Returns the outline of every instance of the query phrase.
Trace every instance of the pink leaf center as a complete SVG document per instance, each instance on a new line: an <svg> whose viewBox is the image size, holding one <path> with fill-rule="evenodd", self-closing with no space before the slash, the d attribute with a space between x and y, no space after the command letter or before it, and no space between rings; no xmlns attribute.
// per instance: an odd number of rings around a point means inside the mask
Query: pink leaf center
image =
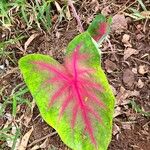
<svg viewBox="0 0 150 150"><path fill-rule="evenodd" d="M100 100L98 95L100 95L103 91L103 89L101 85L95 82L91 79L91 77L94 72L94 70L84 66L84 67L79 64L83 61L85 62L90 57L87 55L79 53L80 47L81 46L77 46L77 47L74 51L71 56L66 58L65 61L64 65L65 66L61 65L56 66L49 63L47 63L40 61L36 61L32 62L37 66L39 70L44 70L48 72L53 75L47 81L47 83L55 85L59 88L55 90L49 102L49 107L53 106L53 105L56 101L62 97L62 105L60 106L59 115L59 120L61 119L64 113L68 108L70 103L73 103L73 106L71 110L73 115L67 114L71 117L70 122L72 128L74 128L75 124L76 124L77 118L80 114L84 124L84 127L91 140L91 141L95 146L97 145L96 140L94 133L94 128L92 124L93 121L96 120L101 124L102 120L99 114L95 108L95 105L100 108L106 108L105 104ZM99 36L102 36L106 31L106 24L101 24L100 31L101 32ZM91 114L93 119L91 122Z"/></svg>

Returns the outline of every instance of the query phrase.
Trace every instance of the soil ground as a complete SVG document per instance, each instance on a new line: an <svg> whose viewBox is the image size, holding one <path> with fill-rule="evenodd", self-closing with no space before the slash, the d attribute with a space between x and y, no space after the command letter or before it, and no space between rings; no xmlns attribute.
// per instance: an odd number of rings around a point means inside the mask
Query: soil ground
<svg viewBox="0 0 150 150"><path fill-rule="evenodd" d="M77 11L80 16L85 30L86 30L94 15L100 12L108 16L111 15L113 18L112 30L108 38L110 42L105 41L101 48L102 52L102 66L106 73L110 84L116 97L115 114L114 116L112 140L109 147L109 150L148 150L150 146L150 68L150 24L149 19L145 19L137 21L125 15L124 12L128 12L127 8L133 6L139 8L139 5L134 0L130 1L119 0L117 1L107 1L99 2L95 0L91 1L85 0L76 2L75 5ZM65 19L59 23L55 23L49 33L44 33L35 29L27 31L27 35L31 35L38 32L38 35L30 44L27 48L25 54L34 53L38 53L50 55L61 63L63 62L64 55L66 46L75 36L79 34L76 21L73 17L70 21ZM33 131L31 135L27 146L29 150L36 146L39 149L65 150L69 149L63 143L57 134L57 133L52 136L49 135L55 131L42 120L39 114L38 108L34 105L32 113L26 104L20 104L17 108L18 110L15 123L17 123L21 130L21 134L24 135L33 127ZM6 97L12 93L12 90L19 84L24 82L17 67L17 64L10 62L6 59L0 60L0 64L5 64L5 71L1 71L0 86L4 88L3 93ZM8 52L11 50L15 53L9 56L17 62L24 54L14 45L10 45L7 48ZM5 109L4 116L0 117L0 127L4 126L10 118L6 115L12 111L12 107L9 103ZM31 101L33 100L29 92L23 96ZM11 149L0 140L0 145L4 145L3 150ZM3 34L6 36L10 36L9 30L2 30ZM145 0L145 6L150 9L150 3ZM4 103L3 97L0 97L0 103ZM19 121L19 117L23 117L20 124ZM10 33L15 35L15 29ZM23 41L20 46L24 46L25 41ZM1 35L0 40L5 40ZM38 147L43 144L43 147ZM27 120L28 125L25 124ZM19 32L22 32L21 28ZM47 148L48 144L50 148ZM29 115L31 115L30 119Z"/></svg>

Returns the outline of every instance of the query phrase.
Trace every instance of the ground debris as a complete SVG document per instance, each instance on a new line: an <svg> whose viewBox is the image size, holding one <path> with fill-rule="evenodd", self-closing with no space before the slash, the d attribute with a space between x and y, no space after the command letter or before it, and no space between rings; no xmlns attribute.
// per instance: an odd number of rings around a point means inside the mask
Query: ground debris
<svg viewBox="0 0 150 150"><path fill-rule="evenodd" d="M125 29L127 29L127 21L124 15L125 14L116 14L112 19L112 24L111 28L113 32L115 32L119 33L123 31Z"/></svg>
<svg viewBox="0 0 150 150"><path fill-rule="evenodd" d="M144 65L140 65L138 69L139 74L143 75L147 73L148 73L149 69L148 66Z"/></svg>
<svg viewBox="0 0 150 150"><path fill-rule="evenodd" d="M139 79L137 85L140 89L143 88L144 84L145 83L141 81L143 80Z"/></svg>
<svg viewBox="0 0 150 150"><path fill-rule="evenodd" d="M26 150L29 139L33 131L33 127L22 137L21 142L19 146L19 150Z"/></svg>
<svg viewBox="0 0 150 150"><path fill-rule="evenodd" d="M123 81L125 85L125 86L130 87L132 87L135 81L134 73L131 71L133 70L127 69L123 72Z"/></svg>
<svg viewBox="0 0 150 150"><path fill-rule="evenodd" d="M130 35L126 34L124 34L122 38L122 42L123 42L125 47L132 47L132 44L131 46L129 39L130 41Z"/></svg>
<svg viewBox="0 0 150 150"><path fill-rule="evenodd" d="M125 105L129 103L131 101L128 99L127 98L135 96L135 97L140 95L140 92L135 90L131 91L130 90L126 90L125 88L121 86L120 89L119 93L117 94L116 99L117 100L116 105Z"/></svg>
<svg viewBox="0 0 150 150"><path fill-rule="evenodd" d="M117 70L117 68L116 64L108 59L104 61L106 71L109 73L113 72L113 71Z"/></svg>
<svg viewBox="0 0 150 150"><path fill-rule="evenodd" d="M135 49L129 47L125 49L124 52L124 60L127 60L130 56L134 54L138 54L138 51Z"/></svg>

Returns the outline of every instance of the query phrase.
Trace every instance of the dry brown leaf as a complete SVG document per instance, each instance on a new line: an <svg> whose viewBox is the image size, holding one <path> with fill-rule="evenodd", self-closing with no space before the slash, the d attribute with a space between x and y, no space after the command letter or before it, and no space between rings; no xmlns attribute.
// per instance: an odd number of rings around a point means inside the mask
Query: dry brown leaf
<svg viewBox="0 0 150 150"><path fill-rule="evenodd" d="M122 38L122 42L123 42L125 47L132 47L132 46L129 41L130 39L130 35L126 34L124 34Z"/></svg>
<svg viewBox="0 0 150 150"><path fill-rule="evenodd" d="M115 109L114 115L113 116L114 118L122 114L123 113L121 109L121 107L117 106Z"/></svg>
<svg viewBox="0 0 150 150"><path fill-rule="evenodd" d="M98 0L92 0L91 3L91 7L93 4L94 11L96 14L97 12L100 8L100 4L99 4Z"/></svg>
<svg viewBox="0 0 150 150"><path fill-rule="evenodd" d="M102 15L107 16L111 13L110 6L106 6L108 7L103 8L101 12Z"/></svg>
<svg viewBox="0 0 150 150"><path fill-rule="evenodd" d="M138 72L142 75L146 74L147 72L148 74L148 67L145 65L140 65L138 69Z"/></svg>
<svg viewBox="0 0 150 150"><path fill-rule="evenodd" d="M137 40L140 40L146 36L143 34L137 34L136 37Z"/></svg>
<svg viewBox="0 0 150 150"><path fill-rule="evenodd" d="M111 30L115 32L120 32L124 29L127 29L127 21L124 15L125 14L116 14L112 19L112 23Z"/></svg>
<svg viewBox="0 0 150 150"><path fill-rule="evenodd" d="M117 95L117 92L115 88L111 85L110 86L112 90L114 95Z"/></svg>
<svg viewBox="0 0 150 150"><path fill-rule="evenodd" d="M117 69L117 68L116 64L108 59L103 63L105 64L105 68L108 73L110 73Z"/></svg>
<svg viewBox="0 0 150 150"><path fill-rule="evenodd" d="M26 110L26 113L25 111L23 119L23 123L27 128L28 126L28 125L32 118L33 112L33 110L35 106L35 102L33 101L31 105L31 108L28 107Z"/></svg>
<svg viewBox="0 0 150 150"><path fill-rule="evenodd" d="M56 32L56 37L59 39L61 35L61 33L57 31Z"/></svg>
<svg viewBox="0 0 150 150"><path fill-rule="evenodd" d="M60 14L62 12L62 8L60 7L59 3L55 1L55 5L57 9L57 10Z"/></svg>
<svg viewBox="0 0 150 150"><path fill-rule="evenodd" d="M127 91L126 89L125 91L125 88L121 86L120 89L120 90L116 97L117 101L117 105L120 105L129 95Z"/></svg>
<svg viewBox="0 0 150 150"><path fill-rule="evenodd" d="M137 74L137 68L132 68L132 72L135 74Z"/></svg>
<svg viewBox="0 0 150 150"><path fill-rule="evenodd" d="M123 81L126 86L131 87L132 87L133 84L135 80L134 74L130 69L126 69L123 74Z"/></svg>
<svg viewBox="0 0 150 150"><path fill-rule="evenodd" d="M39 149L37 150L41 149L45 149L49 147L49 143L48 138L40 145L35 145L30 149L32 150L36 150Z"/></svg>
<svg viewBox="0 0 150 150"><path fill-rule="evenodd" d="M135 90L133 91L127 90L123 87L121 85L119 93L117 94L116 99L117 100L116 103L117 107L119 105L126 105L130 103L130 100L128 99L127 98L135 96L136 97L140 95L140 92Z"/></svg>
<svg viewBox="0 0 150 150"><path fill-rule="evenodd" d="M39 34L40 33L35 33L31 35L25 43L24 46L25 52L27 49L27 48L30 44Z"/></svg>
<svg viewBox="0 0 150 150"><path fill-rule="evenodd" d="M131 130L131 124L127 122L126 124L126 122L122 122L122 128L126 130Z"/></svg>
<svg viewBox="0 0 150 150"><path fill-rule="evenodd" d="M130 39L130 35L126 34L124 34L122 38L122 42L126 44L127 43L128 43Z"/></svg>
<svg viewBox="0 0 150 150"><path fill-rule="evenodd" d="M48 147L48 142L49 144L48 137L40 146L41 149L44 149Z"/></svg>
<svg viewBox="0 0 150 150"><path fill-rule="evenodd" d="M128 98L129 97L135 96L136 97L140 95L140 92L135 90L133 91L131 91L127 90L128 94Z"/></svg>
<svg viewBox="0 0 150 150"><path fill-rule="evenodd" d="M118 125L116 124L114 124L113 127L113 134L114 136L120 132L121 131Z"/></svg>
<svg viewBox="0 0 150 150"><path fill-rule="evenodd" d="M72 18L70 11L69 6L67 6L65 14L66 14L66 18L69 20L73 19Z"/></svg>
<svg viewBox="0 0 150 150"><path fill-rule="evenodd" d="M128 59L131 55L136 54L138 54L138 51L135 49L129 47L125 49L124 54L124 60Z"/></svg>
<svg viewBox="0 0 150 150"><path fill-rule="evenodd" d="M143 88L144 84L141 79L139 79L137 85L139 88Z"/></svg>
<svg viewBox="0 0 150 150"><path fill-rule="evenodd" d="M21 142L19 146L19 150L26 150L27 145L31 134L32 134L33 130L33 126L22 138Z"/></svg>

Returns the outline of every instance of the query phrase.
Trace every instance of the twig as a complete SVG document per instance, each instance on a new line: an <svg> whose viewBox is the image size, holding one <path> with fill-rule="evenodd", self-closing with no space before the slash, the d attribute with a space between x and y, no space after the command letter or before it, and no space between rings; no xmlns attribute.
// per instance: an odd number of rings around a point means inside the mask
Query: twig
<svg viewBox="0 0 150 150"><path fill-rule="evenodd" d="M118 62L118 58L116 57L115 52L109 39L107 37L106 39L107 41L111 50L114 57L117 62Z"/></svg>
<svg viewBox="0 0 150 150"><path fill-rule="evenodd" d="M8 75L13 73L19 70L18 69L16 66L15 68L11 68L13 69L6 71L8 72L4 73L6 74L0 77L2 79Z"/></svg>
<svg viewBox="0 0 150 150"><path fill-rule="evenodd" d="M115 13L112 15L118 14L125 11L126 10L131 6L137 2L135 1L127 6L126 5L131 1L129 0L121 7L121 9L119 4L119 6L115 4L112 3L113 6L116 6L120 8L119 10Z"/></svg>
<svg viewBox="0 0 150 150"><path fill-rule="evenodd" d="M148 18L146 18L146 20L144 24L143 31L145 32L146 31L146 27L148 20Z"/></svg>
<svg viewBox="0 0 150 150"><path fill-rule="evenodd" d="M150 66L150 63L143 60L141 60L132 56L131 57L131 58L138 61L146 64Z"/></svg>
<svg viewBox="0 0 150 150"><path fill-rule="evenodd" d="M73 14L77 21L79 28L79 32L82 32L80 33L84 32L84 30L79 16L77 13L75 8L72 2L72 0L68 0L68 4L72 9Z"/></svg>
<svg viewBox="0 0 150 150"><path fill-rule="evenodd" d="M38 143L49 137L53 136L53 135L57 134L56 130L55 132L49 134L41 138L34 141L26 147L30 147L37 143Z"/></svg>

